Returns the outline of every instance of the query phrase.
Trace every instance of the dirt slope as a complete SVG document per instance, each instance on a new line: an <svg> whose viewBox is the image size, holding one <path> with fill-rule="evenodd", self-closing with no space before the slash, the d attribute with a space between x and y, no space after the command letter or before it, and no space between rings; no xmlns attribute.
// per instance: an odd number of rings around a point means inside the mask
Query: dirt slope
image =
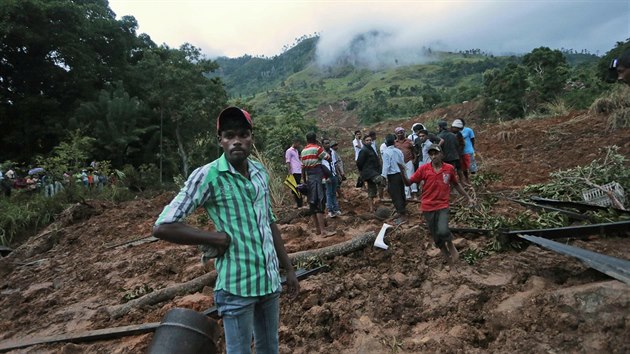
<svg viewBox="0 0 630 354"><path fill-rule="evenodd" d="M332 270L301 281L302 292L294 302L282 298L280 338L282 353L313 353L524 352L630 352L630 292L628 286L588 268L573 259L531 246L520 252L508 252L486 257L471 267L462 263L454 270L446 270L431 242L415 204L410 204L411 219L385 238L391 249L369 248L328 262ZM150 234L153 221L173 194L165 194L149 200L136 200L117 205L89 200L89 206L77 206L58 221L0 261L0 341L159 321L170 308L177 306L201 310L212 306L212 288L134 311L113 320L104 309L122 303L124 296L150 289L161 289L205 274L196 248L161 242L115 246ZM576 111L566 116L479 126L475 121L474 108L464 104L431 113L437 116L464 116L477 135L477 143L482 159L482 169L501 175L501 180L489 188L502 191L544 181L551 171L590 162L597 154L597 147L615 144L622 147L622 154L630 154L630 129L605 132L606 116L592 116ZM339 232L335 237L323 238L314 235L307 217L281 227L289 253L326 246L381 228L382 222L367 214L364 192L345 184L345 199L340 202L345 215L329 221ZM91 343L40 345L14 351L18 353L136 353L145 351L153 334L144 335ZM630 260L628 238L602 238L589 241L576 241L571 244ZM482 247L488 240L466 234L455 242L461 250ZM381 137L400 123L407 127L429 115L411 120L385 123L375 128ZM188 219L198 226L205 220L199 212ZM352 132L355 121L345 116L344 129ZM276 211L281 217L293 208ZM502 205L507 214L513 209Z"/></svg>

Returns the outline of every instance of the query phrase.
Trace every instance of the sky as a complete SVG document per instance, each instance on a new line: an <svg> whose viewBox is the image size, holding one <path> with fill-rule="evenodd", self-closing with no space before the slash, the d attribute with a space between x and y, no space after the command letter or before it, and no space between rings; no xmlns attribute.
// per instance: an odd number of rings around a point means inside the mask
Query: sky
<svg viewBox="0 0 630 354"><path fill-rule="evenodd" d="M110 7L118 17L133 15L139 23L138 33L147 33L155 43L177 47L186 42L199 48L210 58L225 56L233 58L246 54L272 56L281 54L284 46L292 46L300 36L318 34L320 38L317 54L318 60L324 64L333 62L347 51L351 40L360 34L375 30L382 35L365 42L361 55L368 60L394 56L404 62L421 61L419 49L424 46L437 50L457 51L476 48L498 55L514 53L523 54L543 45L552 49L569 48L577 50L587 49L592 53L602 55L615 46L616 42L630 38L630 0L443 0L425 1L293 0L270 1L261 0L109 0Z"/></svg>

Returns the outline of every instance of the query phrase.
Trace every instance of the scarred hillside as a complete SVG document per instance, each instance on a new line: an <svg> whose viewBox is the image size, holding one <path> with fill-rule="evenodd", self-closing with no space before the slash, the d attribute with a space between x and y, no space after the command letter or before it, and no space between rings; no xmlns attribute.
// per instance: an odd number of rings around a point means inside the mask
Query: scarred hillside
<svg viewBox="0 0 630 354"><path fill-rule="evenodd" d="M280 339L282 353L545 352L629 352L630 293L627 286L566 257L531 245L523 250L493 254L470 266L463 262L454 270L446 271L421 219L417 204L410 204L411 219L386 236L389 251L371 247L326 261L331 270L301 281L301 293L294 302L282 297ZM167 193L149 200L136 200L116 205L92 200L68 213L0 261L0 340L45 336L159 321L169 309L178 306L201 311L213 305L211 287L157 304L133 309L120 317L112 316L112 309L123 303L123 297L140 297L145 290L158 290L205 275L196 247L174 245L163 241L117 246L125 242L149 235L155 218L173 195ZM389 121L373 127L381 138L400 124L408 130L413 122L464 117L476 133L482 173L491 172L501 177L484 192L516 190L533 183L547 181L549 172L588 163L599 156L598 147L620 145L622 154L630 157L630 129L606 130L607 116L576 112L560 117L481 125L473 102L444 108L405 121ZM346 197L339 202L344 215L329 222L339 233L326 239L313 234L309 217L300 217L280 226L289 252L320 248L379 230L383 222L368 214L365 193L347 182L343 187ZM145 351L152 339L152 333L90 343L60 343L34 346L14 351L19 353L70 352L136 353ZM336 107L323 107L318 115L323 127L335 126L342 149L350 149L351 133L356 125L356 117ZM569 242L574 245L630 260L629 239L618 237ZM455 244L462 250L483 247L489 240L482 236L458 235ZM508 215L522 208L502 199L493 208ZM199 212L188 219L196 225L205 221ZM275 211L281 217L294 211L289 206Z"/></svg>

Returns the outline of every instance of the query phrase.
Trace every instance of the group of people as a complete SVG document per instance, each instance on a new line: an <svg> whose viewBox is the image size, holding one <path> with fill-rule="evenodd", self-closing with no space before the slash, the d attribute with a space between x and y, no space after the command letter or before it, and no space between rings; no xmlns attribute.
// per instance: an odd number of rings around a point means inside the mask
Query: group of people
<svg viewBox="0 0 630 354"><path fill-rule="evenodd" d="M346 179L344 169L343 162L337 153L338 143L327 138L322 138L320 143L315 132L309 132L306 136L306 145L300 151L301 143L299 139L294 139L293 144L285 151L285 159L289 175L293 177L296 185L304 186L306 188L300 188L304 193L297 191L294 194L297 206L302 208L302 193L307 196L309 209L315 228L315 234L329 236L335 234L335 230L327 229L327 222L324 215L327 209L329 218L334 218L341 215L338 198L343 196L340 185Z"/></svg>
<svg viewBox="0 0 630 354"><path fill-rule="evenodd" d="M413 123L412 128L412 133L406 136L404 127L397 127L392 134L387 134L383 142L377 150L376 134L373 130L364 136L359 130L355 131L355 137L352 143L355 153L356 164L359 172L357 187L361 187L367 182L368 203L370 211L374 211L374 199L378 196L382 201L384 189L387 190L398 216L403 218L407 215L406 206L407 200L420 198L423 188L421 183L413 182L408 185L404 183L403 175L411 176L422 166L429 164L432 160L429 150L433 146L438 147L443 161L454 167L459 180L465 186L469 186L471 175L477 172L474 147L475 141L475 135L473 130L465 125L465 119L456 119L451 123L450 130L446 121L438 121L439 131L435 134L431 133L422 123Z"/></svg>
<svg viewBox="0 0 630 354"><path fill-rule="evenodd" d="M73 174L66 172L60 178L56 178L52 175L48 173L42 168L37 168L29 170L30 173L21 174L12 168L8 168L5 173L0 169L0 188L5 196L10 197L13 189L37 192L42 192L46 197L51 197L61 191L72 181L79 185L83 185L86 189L100 189L109 182L107 177L94 168L98 166L90 165L92 166L83 169Z"/></svg>
<svg viewBox="0 0 630 354"><path fill-rule="evenodd" d="M291 299L299 293L299 286L295 272L285 249L271 204L268 173L260 163L249 158L253 145L253 121L249 113L237 107L228 107L217 117L217 138L224 153L217 159L195 170L177 195L164 209L156 221L153 233L158 238L180 244L201 245L205 251L203 259L213 258L217 274L214 293L215 303L223 320L227 353L249 353L253 335L256 352L278 353L279 295L281 291L279 267L283 267L286 272L287 289ZM451 125L452 132L430 135L422 125L414 125L414 135L410 138L404 136L404 129L399 128L385 137L384 149L377 151L375 147L375 133L362 137L359 131L356 135L355 156L362 180L368 183L368 194L376 198L386 184L390 194L405 202L406 198L404 188L416 184L416 193L421 190L421 208L436 245L451 263L458 257L448 225L448 211L451 185L473 205L473 200L459 183L457 168L444 160L457 129L463 129L464 122L455 120ZM294 179L307 187L308 202L318 234L327 233L324 215L324 200L330 217L340 214L337 198L339 182L346 178L343 164L337 152L338 144L325 138L318 142L315 132L306 134L306 145L300 152L300 142L296 139L285 155L288 171ZM214 232L185 225L185 219L200 206L205 208L215 227ZM408 161L418 164L417 170L407 174ZM460 165L466 165L468 159L460 157Z"/></svg>

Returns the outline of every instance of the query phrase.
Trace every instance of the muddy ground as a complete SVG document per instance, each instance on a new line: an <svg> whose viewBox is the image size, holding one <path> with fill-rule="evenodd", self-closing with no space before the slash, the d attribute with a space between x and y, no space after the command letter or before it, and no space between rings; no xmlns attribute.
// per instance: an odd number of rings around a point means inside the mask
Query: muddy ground
<svg viewBox="0 0 630 354"><path fill-rule="evenodd" d="M630 353L630 287L567 257L531 245L522 250L491 254L472 265L461 262L455 267L447 269L433 245L418 212L418 204L409 204L410 220L385 237L390 250L369 247L325 262L331 270L302 280L300 295L293 301L282 297L280 337L282 353L406 353L437 352ZM75 206L60 216L56 222L17 248L11 255L0 260L0 341L47 336L159 321L172 307L185 307L201 311L213 306L211 287L150 306L138 308L121 317L113 318L107 310L143 293L183 283L207 273L195 247L158 242L119 245L149 235L156 216L174 194L165 193L156 197L117 204L89 200L86 205ZM576 111L560 117L481 125L472 102L435 111L410 120L384 123L374 127L381 138L399 124L409 128L413 122L438 117L464 117L475 131L481 159L481 173L492 172L501 177L484 192L495 193L517 191L525 185L547 181L549 172L588 163L599 156L598 147L619 145L623 154L630 156L630 128L607 132L606 117ZM342 216L328 221L339 233L326 239L313 234L309 218L303 217L281 226L288 252L319 248L379 230L384 222L368 215L364 191L354 188L350 180L343 185ZM11 351L17 353L144 353L153 338L151 333L118 339L85 343L62 343L39 345ZM629 239L596 237L587 241L568 240L569 244L630 260ZM484 248L490 241L486 236L456 235L456 244L460 251ZM343 122L342 130L352 132L356 121L330 106L322 123ZM521 208L503 200L494 207L507 215ZM192 224L209 227L199 211L188 219ZM275 210L280 217L293 211L291 205ZM339 144L349 151L351 136Z"/></svg>

